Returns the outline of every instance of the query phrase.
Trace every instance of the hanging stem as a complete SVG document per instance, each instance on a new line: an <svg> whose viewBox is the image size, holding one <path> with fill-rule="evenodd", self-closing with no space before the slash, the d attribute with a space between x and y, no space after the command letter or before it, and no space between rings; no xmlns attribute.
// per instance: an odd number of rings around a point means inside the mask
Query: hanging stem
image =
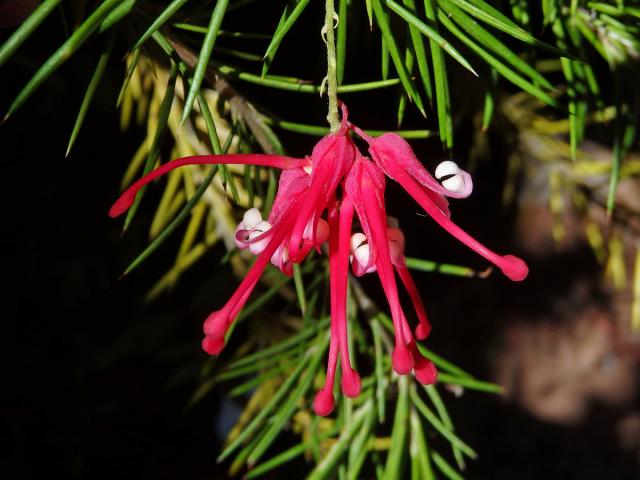
<svg viewBox="0 0 640 480"><path fill-rule="evenodd" d="M329 106L327 118L330 125L331 132L337 132L340 125L338 114L337 85L337 67L334 28L334 20L336 16L334 5L334 0L326 0L325 7L325 24L323 30L326 34L327 54L327 79Z"/></svg>

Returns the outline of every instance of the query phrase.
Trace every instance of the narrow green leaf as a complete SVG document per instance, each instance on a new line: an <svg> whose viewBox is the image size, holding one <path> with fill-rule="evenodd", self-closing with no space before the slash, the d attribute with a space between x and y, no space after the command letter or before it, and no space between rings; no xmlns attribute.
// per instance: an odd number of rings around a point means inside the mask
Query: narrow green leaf
<svg viewBox="0 0 640 480"><path fill-rule="evenodd" d="M461 386L470 389L490 393L502 394L505 390L499 385L482 381L467 377L461 377L442 372L439 372L437 381L441 383Z"/></svg>
<svg viewBox="0 0 640 480"><path fill-rule="evenodd" d="M140 56L140 49L133 50L133 55L129 64L127 68L127 72L121 88L119 93L116 105L119 107L123 99L133 74L137 66Z"/></svg>
<svg viewBox="0 0 640 480"><path fill-rule="evenodd" d="M417 342L417 346L421 353L424 357L430 360L440 369L442 369L464 379L474 379L470 374L459 367L428 349L421 344Z"/></svg>
<svg viewBox="0 0 640 480"><path fill-rule="evenodd" d="M481 43L487 48L492 50L515 68L519 70L524 74L530 77L533 82L543 86L548 89L552 89L553 87L550 82L528 63L512 51L502 42L462 11L456 7L452 1L448 0L441 0L441 5L469 36L473 37L477 42Z"/></svg>
<svg viewBox="0 0 640 480"><path fill-rule="evenodd" d="M241 367L230 370L225 369L222 373L218 374L214 377L216 381L222 382L249 375L259 370L266 370L272 368L276 364L287 363L291 356L296 356L300 350L309 347L308 343L302 343L293 348L282 352L269 357L267 357L253 363L245 365Z"/></svg>
<svg viewBox="0 0 640 480"><path fill-rule="evenodd" d="M374 14L384 40L401 82L410 99L414 101L416 105L423 115L426 116L426 114L421 97L407 71L392 33L380 0L372 0L372 5Z"/></svg>
<svg viewBox="0 0 640 480"><path fill-rule="evenodd" d="M243 357L231 363L226 367L225 371L229 371L255 363L267 358L274 356L289 349L296 347L313 336L319 331L327 327L329 323L329 319L325 318L313 326L303 329L300 333L296 334L281 342L271 347L266 348L254 353Z"/></svg>
<svg viewBox="0 0 640 480"><path fill-rule="evenodd" d="M286 22L289 10L289 2L285 7L276 27L274 34L270 36L270 45L269 43L266 53L262 57L261 61L263 62L261 75L263 78L266 74L270 65L271 64L267 65L265 59L271 45L276 35L283 27L285 22Z"/></svg>
<svg viewBox="0 0 640 480"><path fill-rule="evenodd" d="M111 11L109 13L101 23L98 29L99 34L103 33L121 21L125 16L129 14L135 5L138 0L124 0L115 8Z"/></svg>
<svg viewBox="0 0 640 480"><path fill-rule="evenodd" d="M482 0L471 0L471 3L465 0L456 0L456 6L482 21L530 45L532 45L547 51L557 56L568 57L568 53L537 39L530 33L520 27L498 10Z"/></svg>
<svg viewBox="0 0 640 480"><path fill-rule="evenodd" d="M281 386L275 394L261 410L258 414L222 452L217 459L218 463L223 461L241 445L255 433L256 431L272 413L272 411L278 407L280 403L286 396L309 363L311 356L308 352L301 360L297 368L290 375Z"/></svg>
<svg viewBox="0 0 640 480"><path fill-rule="evenodd" d="M326 136L329 132L329 128L325 126L305 124L264 117L264 121L284 130L299 133L317 136ZM393 132L407 139L421 139L430 138L438 134L437 132L426 130L397 130ZM386 131L380 130L371 130L369 129L364 132L371 136L378 136L386 133Z"/></svg>
<svg viewBox="0 0 640 480"><path fill-rule="evenodd" d="M389 50L387 46L385 37L381 35L381 77L383 80L387 80L389 76L390 59L390 55ZM385 16L387 15L385 11Z"/></svg>
<svg viewBox="0 0 640 480"><path fill-rule="evenodd" d="M220 37L224 37L253 40L269 40L273 37L271 35L243 32L235 32L220 30L218 36ZM206 34L208 30L207 27L204 27L187 23L175 23L171 25L173 28L196 33Z"/></svg>
<svg viewBox="0 0 640 480"><path fill-rule="evenodd" d="M179 213L147 247L134 259L121 276L126 276L142 264L152 253L156 251L159 246L163 244L166 239L176 230L187 217L193 208L204 194L211 183L217 171L217 165L214 165L203 181L198 187L195 193L183 207Z"/></svg>
<svg viewBox="0 0 640 480"><path fill-rule="evenodd" d="M409 409L408 376L400 376L397 381L398 389L398 395L391 438L391 445L388 453L384 476L388 480L403 478L402 465L407 450L405 446L407 442L407 430L406 426L408 422Z"/></svg>
<svg viewBox="0 0 640 480"><path fill-rule="evenodd" d="M270 369L269 371L263 372L247 380L231 389L228 393L230 397L237 397L255 389L268 380L276 377L289 370L297 364L297 362L290 362L286 363L281 363Z"/></svg>
<svg viewBox="0 0 640 480"><path fill-rule="evenodd" d="M447 275L466 277L476 277L482 274L468 267L456 265L440 263L432 261L410 257L406 257L406 266L410 269L426 272L435 272Z"/></svg>
<svg viewBox="0 0 640 480"><path fill-rule="evenodd" d="M490 125L495 109L495 88L497 83L498 77L496 70L492 68L490 71L490 82L487 89L485 93L483 113L482 129L483 133L487 131Z"/></svg>
<svg viewBox="0 0 640 480"><path fill-rule="evenodd" d="M612 165L607 198L607 218L610 219L612 217L615 206L617 189L620 176L620 169L622 161L623 153L624 121L621 86L621 80L619 75L614 75L614 102L616 109L616 114L613 129L613 152Z"/></svg>
<svg viewBox="0 0 640 480"><path fill-rule="evenodd" d="M180 123L184 122L191 112L193 103L200 89L213 49L218 33L230 0L218 0L212 14L207 34L203 40L202 47L200 51L190 87L184 106L183 112Z"/></svg>
<svg viewBox="0 0 640 480"><path fill-rule="evenodd" d="M429 385L424 387L430 399L435 407L438 414L444 425L452 431L455 431L454 426L443 401L435 386ZM464 470L465 466L465 463L462 452L456 445L452 445L453 454L459 469Z"/></svg>
<svg viewBox="0 0 640 480"><path fill-rule="evenodd" d="M107 41L107 44L99 59L95 70L91 78L81 104L69 141L65 156L68 156L71 149L74 144L78 134L86 116L87 112L95 94L97 88L107 66L114 42L116 33L114 30Z"/></svg>
<svg viewBox="0 0 640 480"><path fill-rule="evenodd" d="M339 0L338 11L338 15L339 21L337 29L336 60L337 62L336 69L337 82L339 86L343 83L346 57L348 14L347 10L348 0Z"/></svg>
<svg viewBox="0 0 640 480"><path fill-rule="evenodd" d="M434 29L423 22L410 12L392 0L386 0L386 5L408 23L412 25L431 40L437 43L440 47L465 68L476 76L478 76L467 60L445 39Z"/></svg>
<svg viewBox="0 0 640 480"><path fill-rule="evenodd" d="M462 476L450 465L446 461L442 456L432 449L431 456L436 466L443 474L445 476L451 480L464 480Z"/></svg>
<svg viewBox="0 0 640 480"><path fill-rule="evenodd" d="M260 441L256 446L247 459L247 465L254 466L271 445L286 423L288 422L295 411L297 404L311 386L328 344L329 335L323 334L323 339L310 349L312 357L308 368L296 389L289 396L286 402L272 418L268 429Z"/></svg>
<svg viewBox="0 0 640 480"><path fill-rule="evenodd" d="M142 176L147 175L153 168L158 159L164 138L170 113L175 96L175 88L178 72L178 68L177 64L172 62L168 81L165 93L159 109L157 125L154 135L144 167ZM146 186L139 190L132 205L128 211L124 222L123 233L127 230L137 211L141 201L146 191Z"/></svg>
<svg viewBox="0 0 640 480"><path fill-rule="evenodd" d="M551 106L561 109L561 106L557 100L519 75L501 62L489 53L478 46L476 42L464 34L448 17L444 12L440 11L438 14L438 18L445 27L472 50L482 58L501 75L525 91Z"/></svg>
<svg viewBox="0 0 640 480"><path fill-rule="evenodd" d="M218 64L214 62L214 66L219 72L232 78L236 78L250 83L273 88L304 93L311 93L316 94L320 93L320 86L314 85L307 81L298 79L283 79L282 77L270 76L261 77L250 73L244 72L233 66L224 64ZM337 92L341 94L366 91L394 86L401 82L397 77L393 79L338 86Z"/></svg>
<svg viewBox="0 0 640 480"><path fill-rule="evenodd" d="M420 418L415 408L412 407L410 414L411 442L410 449L410 453L412 457L417 464L420 473L418 476L418 480L434 480L435 478L429 459L429 454L427 444L421 422Z"/></svg>
<svg viewBox="0 0 640 480"><path fill-rule="evenodd" d="M305 315L307 304L304 286L302 276L301 270L299 264L294 264L293 268L294 278L295 287L301 312L303 316Z"/></svg>
<svg viewBox="0 0 640 480"><path fill-rule="evenodd" d="M415 54L419 72L425 92L430 103L432 104L433 100L432 82L426 51L420 31L413 25L409 23L409 29L411 40ZM404 4L409 10L414 11L416 10L416 6L414 0L404 0Z"/></svg>
<svg viewBox="0 0 640 480"><path fill-rule="evenodd" d="M335 466L347 449L347 447L363 423L369 411L373 409L373 402L370 397L355 413L343 430L338 440L332 446L323 458L321 462L314 468L307 478L307 480L322 480L330 477L336 470Z"/></svg>
<svg viewBox="0 0 640 480"><path fill-rule="evenodd" d="M22 43L28 39L35 30L50 13L54 9L58 6L61 0L45 0L32 13L11 35L0 48L0 67L4 64L22 44Z"/></svg>
<svg viewBox="0 0 640 480"><path fill-rule="evenodd" d="M202 92L198 92L197 100L206 126L210 142L212 153L218 155L222 153L222 149L220 143L216 127L211 112ZM223 186L228 185L230 189L234 202L239 203L239 197L233 176L230 174L226 165L220 164L219 166L221 178L223 181Z"/></svg>
<svg viewBox="0 0 640 480"><path fill-rule="evenodd" d="M373 29L373 12L372 7L371 0L365 0L366 9L369 22L370 31L371 30Z"/></svg>
<svg viewBox="0 0 640 480"><path fill-rule="evenodd" d="M555 0L542 0L542 9L543 15L544 25L551 25L557 18L557 5Z"/></svg>
<svg viewBox="0 0 640 480"><path fill-rule="evenodd" d="M380 422L385 422L386 397L385 393L388 383L387 379L384 374L383 359L384 361L382 346L381 331L381 327L378 319L374 318L370 321L374 340L376 390L376 400L378 413L377 414Z"/></svg>
<svg viewBox="0 0 640 480"><path fill-rule="evenodd" d="M411 391L411 398L415 406L430 424L447 440L452 444L454 444L466 455L473 459L477 458L476 452L458 437L449 429L447 428L437 416L422 400L413 388Z"/></svg>
<svg viewBox="0 0 640 480"><path fill-rule="evenodd" d="M367 455L372 435L372 431L375 423L376 415L375 408L370 408L366 416L362 427L351 443L349 450L348 460L347 479L350 480L358 480L359 475Z"/></svg>
<svg viewBox="0 0 640 480"><path fill-rule="evenodd" d="M453 145L453 130L447 72L445 60L440 46L437 41L430 39L430 43L433 67L434 71L436 102L440 139L447 149L451 149ZM434 27L437 30L436 11L435 0L424 0L426 17Z"/></svg>
<svg viewBox="0 0 640 480"><path fill-rule="evenodd" d="M296 5L291 13L283 23L282 20L286 14L286 9L276 30L264 56L264 60L262 72L262 76L265 76L274 58L277 51L285 36L293 26L309 3L311 0L300 0Z"/></svg>
<svg viewBox="0 0 640 480"><path fill-rule="evenodd" d="M38 70L27 84L16 97L10 106L4 120L10 117L33 93L52 73L79 49L99 26L102 21L122 0L106 0L97 7L97 8L49 58Z"/></svg>
<svg viewBox="0 0 640 480"><path fill-rule="evenodd" d="M251 469L244 478L248 480L259 477L300 456L309 449L309 445L303 442L290 448L270 459ZM331 437L336 433L336 429L333 428L317 436L319 437L314 440L319 441L323 441Z"/></svg>
<svg viewBox="0 0 640 480"><path fill-rule="evenodd" d="M173 17L173 15L189 0L173 0L155 19L139 39L137 40L132 49L138 49L143 44L160 28L169 20Z"/></svg>
<svg viewBox="0 0 640 480"><path fill-rule="evenodd" d="M400 128L402 124L404 118L404 114L406 110L407 99L407 95L401 92L399 100L397 114L397 127ZM415 57L412 49L408 47L405 50L405 65L409 74L412 76Z"/></svg>

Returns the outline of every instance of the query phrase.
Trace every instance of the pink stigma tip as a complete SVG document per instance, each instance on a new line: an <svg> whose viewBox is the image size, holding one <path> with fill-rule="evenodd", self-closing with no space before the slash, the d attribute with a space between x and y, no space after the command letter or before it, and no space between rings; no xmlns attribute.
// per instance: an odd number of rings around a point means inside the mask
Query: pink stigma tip
<svg viewBox="0 0 640 480"><path fill-rule="evenodd" d="M352 370L348 375L343 375L341 383L342 390L345 396L353 398L357 397L360 393L361 389L361 381L360 377L358 373Z"/></svg>
<svg viewBox="0 0 640 480"><path fill-rule="evenodd" d="M221 352L225 345L224 341L224 337L218 337L206 335L202 342L202 347L204 351L210 355L217 355Z"/></svg>
<svg viewBox="0 0 640 480"><path fill-rule="evenodd" d="M426 361L423 366L415 369L415 376L419 383L426 385L430 385L435 383L437 378L437 370L434 364L430 361Z"/></svg>
<svg viewBox="0 0 640 480"><path fill-rule="evenodd" d="M316 395L314 400L313 407L315 413L320 416L326 416L330 414L333 410L334 406L334 400L332 392L322 389L316 393Z"/></svg>
<svg viewBox="0 0 640 480"><path fill-rule="evenodd" d="M424 340L427 338L431 331L431 325L428 325L420 324L416 327L415 331L415 335L418 340Z"/></svg>
<svg viewBox="0 0 640 480"><path fill-rule="evenodd" d="M400 375L406 375L413 369L414 365L414 360L411 354L407 348L400 348L402 349L395 348L392 354L392 364L394 371Z"/></svg>
<svg viewBox="0 0 640 480"><path fill-rule="evenodd" d="M128 195L125 193L113 204L109 211L109 215L111 218L115 218L121 215L129 209L134 201L135 195Z"/></svg>
<svg viewBox="0 0 640 480"><path fill-rule="evenodd" d="M524 280L527 276L529 272L528 267L525 262L521 259L512 255L506 255L502 257L502 265L500 265L501 270L507 277L513 281L520 281Z"/></svg>

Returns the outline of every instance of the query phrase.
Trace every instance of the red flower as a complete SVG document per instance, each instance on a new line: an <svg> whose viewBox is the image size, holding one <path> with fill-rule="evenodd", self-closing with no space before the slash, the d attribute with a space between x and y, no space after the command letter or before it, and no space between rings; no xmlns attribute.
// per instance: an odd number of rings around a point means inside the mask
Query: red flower
<svg viewBox="0 0 640 480"><path fill-rule="evenodd" d="M266 221L255 207L247 211L236 229L236 245L257 255L257 259L233 295L221 309L210 314L204 323L203 349L214 356L222 350L228 329L245 304L269 261L287 275L292 275L292 265L301 262L313 248L317 249L328 240L330 276L331 332L326 381L314 400L314 410L320 415L328 415L334 407L333 389L338 357L341 363L343 393L350 397L358 396L361 387L359 374L352 368L349 355L346 304L349 261L356 276L377 272L388 300L395 332L395 346L392 356L393 369L401 375L412 371L422 384L434 383L437 375L435 365L420 354L399 299L394 270L408 292L419 321L414 337L424 340L431 328L415 284L406 266L404 255L405 239L395 220L387 216L384 199L385 175L400 183L433 219L454 236L496 265L513 281L523 280L529 271L522 259L509 255L501 256L484 247L451 221L446 197L465 198L473 191L471 177L451 161L442 162L434 172L442 185L428 173L416 158L408 143L397 135L388 133L374 139L347 121L347 108L342 104L342 124L338 132L323 137L315 146L310 158L298 159L281 156L253 154L188 157L167 163L136 182L124 192L108 213L114 218L131 206L139 189L154 179L180 166L194 164L251 164L282 168L277 195ZM360 155L348 131L353 130L368 142L372 160ZM355 213L364 232L351 233Z"/></svg>

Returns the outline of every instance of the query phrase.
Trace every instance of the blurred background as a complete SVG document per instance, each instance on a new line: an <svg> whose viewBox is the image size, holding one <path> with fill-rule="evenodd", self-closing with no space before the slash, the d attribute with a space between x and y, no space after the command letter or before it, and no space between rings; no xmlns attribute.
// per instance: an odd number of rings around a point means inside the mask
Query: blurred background
<svg viewBox="0 0 640 480"><path fill-rule="evenodd" d="M2 151L3 259L3 346L2 441L0 474L4 478L32 478L55 475L69 478L227 478L227 465L215 463L224 439L241 412L246 396L230 398L226 386L216 386L196 404L190 403L206 355L200 350L201 320L233 292L235 281L222 245L213 246L171 291L145 303L145 295L165 269L162 262L180 246L180 234L168 241L141 268L119 280L125 267L147 242L147 228L154 215L150 204L142 206L134 223L121 238L121 224L106 215L117 195L124 171L146 131L134 125L122 132L115 103L125 70L124 43L117 44L75 147L65 159L66 143L100 47L90 44L56 72L18 112L0 126ZM567 143L566 137L547 132L534 122L537 108L509 87L504 89L491 129L481 134L478 111L483 101L482 81L453 64L452 96L457 110L455 159L473 171L475 191L468 201L451 202L456 222L500 252L513 251L527 260L532 274L524 283L513 284L496 274L483 278L461 278L432 273L414 273L434 327L428 346L477 377L505 386L504 395L449 389L443 395L459 436L474 447L480 457L468 463L464 476L472 479L640 479L640 413L637 333L630 328L634 284L629 273L623 287L613 288L615 269L600 258L584 232L586 223L597 223L606 230L606 214L602 202L593 201L581 210L570 207L550 212L553 185L540 156L553 163L554 141ZM487 266L422 215L399 187L388 183L388 211L398 217L407 238L407 255L483 269ZM318 36L310 43L308 31L319 30L323 7L314 1L282 45L272 71L304 78L322 79L324 66L323 46ZM1 72L0 112L5 112L16 93L65 34L61 18L54 14ZM285 118L322 125L327 101L314 95L300 96L247 84L234 84L247 97ZM395 129L398 90L388 89L345 96L353 121L368 128ZM367 39L365 22L353 23L346 77L353 83L376 77L380 44ZM620 186L622 270L633 272L639 191L634 179ZM277 18L281 5L257 5L253 15L229 14L225 29L270 33L275 25L265 25L260 18ZM612 132L606 123L589 128L583 148L595 160L610 161ZM429 169L445 157L436 138L410 142ZM278 131L287 153L303 156L318 138ZM300 458L268 476L301 475L308 469ZM425 120L409 108L402 128L424 128ZM364 288L376 301L383 298L375 279L363 279ZM285 431L277 446L294 445L296 435ZM237 335L248 335L253 323L241 326ZM11 24L0 31L4 39L11 33ZM156 201L160 193L152 188L147 194Z"/></svg>

